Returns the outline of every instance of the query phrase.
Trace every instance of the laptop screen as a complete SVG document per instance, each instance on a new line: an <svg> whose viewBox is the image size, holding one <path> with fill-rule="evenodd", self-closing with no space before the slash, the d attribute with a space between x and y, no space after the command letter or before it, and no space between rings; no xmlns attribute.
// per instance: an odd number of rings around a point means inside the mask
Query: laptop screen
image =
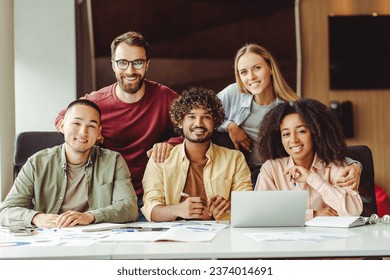
<svg viewBox="0 0 390 280"><path fill-rule="evenodd" d="M296 191L233 191L231 195L231 227L273 227L296 226L304 226L305 222L308 197L307 191L298 190Z"/></svg>

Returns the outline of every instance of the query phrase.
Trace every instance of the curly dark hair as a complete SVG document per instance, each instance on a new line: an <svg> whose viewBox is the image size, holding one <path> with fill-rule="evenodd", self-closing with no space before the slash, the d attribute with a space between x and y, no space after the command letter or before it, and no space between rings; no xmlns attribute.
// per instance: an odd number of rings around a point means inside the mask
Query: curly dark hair
<svg viewBox="0 0 390 280"><path fill-rule="evenodd" d="M179 125L182 124L184 118L191 110L199 108L204 108L208 114L209 114L213 117L214 125L214 130L221 125L225 119L225 113L221 102L217 96L214 91L203 88L193 87L188 90L184 90L180 96L173 101L169 114L174 127L175 132L182 136L183 136L183 132Z"/></svg>
<svg viewBox="0 0 390 280"><path fill-rule="evenodd" d="M319 158L327 164L334 162L340 162L345 159L346 145L341 124L332 111L322 103L316 100L307 98L303 98L296 101L286 102L280 103L268 112L264 118L259 132L260 146L259 151L261 156L264 160L273 159L289 156L282 145L280 126L283 119L286 115L297 113L303 120L311 133L314 150Z"/></svg>

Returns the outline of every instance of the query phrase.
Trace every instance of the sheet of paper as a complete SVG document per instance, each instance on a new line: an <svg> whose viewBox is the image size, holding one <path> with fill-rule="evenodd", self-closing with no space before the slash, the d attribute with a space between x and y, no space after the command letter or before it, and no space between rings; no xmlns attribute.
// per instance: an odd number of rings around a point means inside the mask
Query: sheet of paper
<svg viewBox="0 0 390 280"><path fill-rule="evenodd" d="M98 242L104 243L109 242L154 242L161 234L161 232L155 232L149 231L151 232L117 232L112 234L105 238L99 240Z"/></svg>
<svg viewBox="0 0 390 280"><path fill-rule="evenodd" d="M62 246L66 245L79 246L87 246L97 242L97 240L107 237L112 232L106 233L108 232L81 233L77 232L71 232L63 230L45 230L43 231L38 231L34 234L30 236L15 236L9 235L5 237L0 238L0 241L5 242L9 242L17 244L21 244L22 243L26 246Z"/></svg>
<svg viewBox="0 0 390 280"><path fill-rule="evenodd" d="M109 236L101 239L97 242L147 242L166 241L189 242L207 242L212 240L216 236L217 232L210 232L190 230L183 227L177 226L179 227L173 227L166 231L134 232L114 232Z"/></svg>
<svg viewBox="0 0 390 280"><path fill-rule="evenodd" d="M173 227L167 231L162 233L155 241L168 241L189 242L208 242L212 240L216 235L218 233L212 232L210 232L202 230L192 230L187 228L179 227Z"/></svg>
<svg viewBox="0 0 390 280"><path fill-rule="evenodd" d="M78 232L92 232L109 231L113 229L126 228L161 228L168 229L174 227L180 227L196 231L217 232L229 226L225 223L221 223L214 221L200 221L188 221L166 222L138 222L121 224L115 223L105 223L95 224L84 226L78 226L69 228L57 229L61 231Z"/></svg>
<svg viewBox="0 0 390 280"><path fill-rule="evenodd" d="M96 226L94 227L86 226L83 231L90 228L93 229L106 228L110 228L114 229L119 228L135 228L133 229L142 228L146 229L151 228L169 229L175 227L179 227L194 231L217 232L224 229L230 225L227 223L222 223L214 221L206 221L192 220L188 221L182 220L184 221L168 222L137 222L125 224L110 224L106 224L100 227Z"/></svg>
<svg viewBox="0 0 390 280"><path fill-rule="evenodd" d="M213 221L187 221L180 223L181 222L177 222L171 227L178 227L189 230L193 231L210 232L217 232L224 229L228 227L228 224L224 223L220 223Z"/></svg>
<svg viewBox="0 0 390 280"><path fill-rule="evenodd" d="M92 232L109 231L112 229L120 228L125 226L129 224L111 223L100 223L98 224L94 224L83 226L78 226L60 229L59 228L60 231L77 232Z"/></svg>
<svg viewBox="0 0 390 280"><path fill-rule="evenodd" d="M36 233L31 236L19 237L15 237L9 234L4 233L0 234L0 240L6 244L23 244L23 246L86 246L98 242L144 242L167 241L190 242L207 242L212 240L219 231L228 227L228 224L220 223L213 221L177 221L179 222L156 223L151 223L147 222L122 224L110 223L104 223L85 226L78 226L69 228L57 229L42 229L36 230ZM119 232L111 231L124 227L135 228L140 227L139 231L131 232ZM149 228L166 228L166 231L141 231Z"/></svg>

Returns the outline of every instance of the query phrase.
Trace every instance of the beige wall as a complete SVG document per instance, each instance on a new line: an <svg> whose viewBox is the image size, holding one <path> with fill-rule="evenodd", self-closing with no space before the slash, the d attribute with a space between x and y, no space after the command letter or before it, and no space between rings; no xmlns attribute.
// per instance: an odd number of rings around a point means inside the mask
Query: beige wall
<svg viewBox="0 0 390 280"><path fill-rule="evenodd" d="M340 15L367 15L375 12L379 14L390 14L390 0L301 0L300 4L300 8L302 52L302 94L303 96L317 99L327 104L332 100L344 101L349 100L353 103L355 130L355 137L346 141L350 145L363 144L369 146L373 152L375 172L375 179L376 183L384 187L389 195L390 193L390 146L387 142L390 138L390 119L385 112L389 110L390 100L390 90L361 90L357 91L349 90L343 90L333 91L329 89L328 47L327 18L329 14ZM361 57L356 59L365 59L363 53Z"/></svg>
<svg viewBox="0 0 390 280"><path fill-rule="evenodd" d="M14 74L13 27L13 0L2 0L0 3L0 42L2 42L0 46L0 94L1 98L0 107L0 203L5 198L12 183L12 165L13 147L15 128L14 105Z"/></svg>
<svg viewBox="0 0 390 280"><path fill-rule="evenodd" d="M48 131L55 130L54 121L59 111L65 107L76 98L76 40L75 17L75 0L58 1L48 0L13 0L14 6L14 27L13 32L14 36L15 80L15 128L16 134L25 131L39 130Z"/></svg>
<svg viewBox="0 0 390 280"><path fill-rule="evenodd" d="M14 140L15 133L34 130L54 130L54 120L59 110L63 109L68 103L76 98L75 12L74 0L59 1L45 0L0 0L0 69L0 184L0 201L4 200L13 182L12 164Z"/></svg>

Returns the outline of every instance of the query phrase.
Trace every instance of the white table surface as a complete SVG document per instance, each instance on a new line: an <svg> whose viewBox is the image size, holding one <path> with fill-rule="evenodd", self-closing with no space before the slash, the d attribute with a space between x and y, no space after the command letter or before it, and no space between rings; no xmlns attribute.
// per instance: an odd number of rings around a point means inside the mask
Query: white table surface
<svg viewBox="0 0 390 280"><path fill-rule="evenodd" d="M316 228L312 227L290 228L228 228L220 231L211 242L126 242L96 243L86 246L30 246L0 247L0 259L116 259L120 260L127 259L248 259L267 258L271 259L286 258L360 257L371 257L375 256L390 257L390 225L368 225L349 229L333 228ZM357 236L312 242L299 240L300 241L257 241L246 234L258 232L274 234L281 233L301 233L305 234L323 232L335 234L342 233L351 233Z"/></svg>
<svg viewBox="0 0 390 280"><path fill-rule="evenodd" d="M205 259L233 259L268 258L300 258L333 257L376 256L390 256L390 225L368 225L366 226L349 229L331 228L310 228L306 227L296 228L228 228L219 233L213 241L209 243L178 243L174 242L148 243L137 244L133 243L123 243L116 246L112 254L112 259ZM272 233L287 232L306 233L327 232L331 233L348 232L357 234L357 236L316 242L300 241L257 241L247 236L246 233L265 232Z"/></svg>

